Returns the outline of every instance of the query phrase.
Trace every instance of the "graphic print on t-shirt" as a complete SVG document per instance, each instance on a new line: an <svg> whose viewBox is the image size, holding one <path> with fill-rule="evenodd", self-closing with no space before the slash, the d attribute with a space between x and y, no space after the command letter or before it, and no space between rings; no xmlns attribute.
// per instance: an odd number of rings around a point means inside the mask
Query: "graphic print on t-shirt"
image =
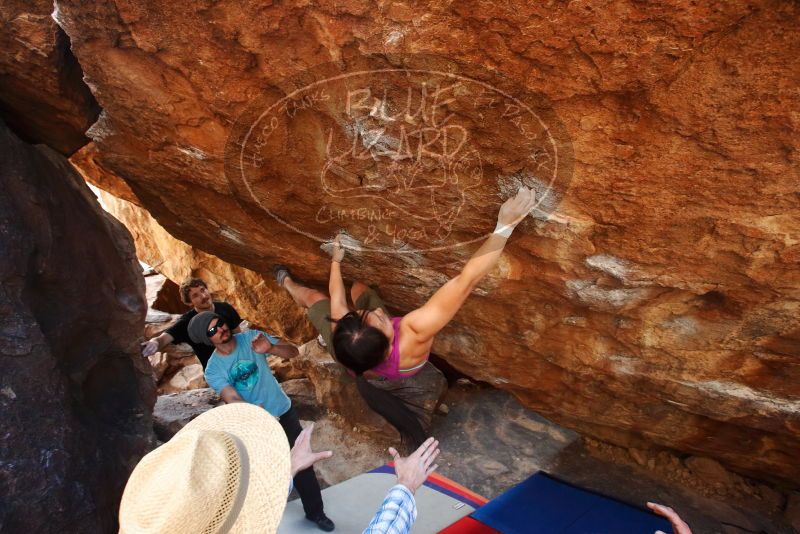
<svg viewBox="0 0 800 534"><path fill-rule="evenodd" d="M236 390L241 389L251 391L258 381L259 372L257 364L251 360L239 360L230 367L229 376L229 380Z"/></svg>

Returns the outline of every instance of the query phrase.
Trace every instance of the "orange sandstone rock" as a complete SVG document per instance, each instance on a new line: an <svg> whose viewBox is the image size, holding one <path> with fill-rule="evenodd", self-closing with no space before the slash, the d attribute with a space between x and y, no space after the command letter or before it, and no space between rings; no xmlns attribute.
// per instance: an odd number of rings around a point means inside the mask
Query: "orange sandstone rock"
<svg viewBox="0 0 800 534"><path fill-rule="evenodd" d="M188 276L201 277L208 285L215 299L227 302L234 306L242 317L258 328L264 328L271 333L297 343L313 338L313 329L302 310L297 307L285 291L279 289L270 275L263 275L242 267L228 263L174 238L165 230L142 208L101 191L101 198L107 210L126 225L134 237L139 258L179 285Z"/></svg>
<svg viewBox="0 0 800 534"><path fill-rule="evenodd" d="M83 81L81 68L71 51L69 38L51 17L54 7L53 2L45 0L5 0L0 7L0 117L20 136L31 143L43 143L68 156L88 142L85 132L96 119L100 110L89 89Z"/></svg>
<svg viewBox="0 0 800 534"><path fill-rule="evenodd" d="M87 182L119 198L136 205L140 205L139 201L125 180L104 168L96 159L97 153L97 146L93 143L88 143L70 157L70 161L76 168Z"/></svg>
<svg viewBox="0 0 800 534"><path fill-rule="evenodd" d="M525 404L561 424L626 447L645 448L649 442L718 461L731 469L796 484L800 477L800 331L796 322L800 308L800 195L798 165L799 5L775 0L749 2L561 3L467 1L435 4L342 1L214 4L154 2L92 4L80 0L58 3L57 17L104 112L90 132L97 147L96 162L126 180L142 205L173 236L229 263L264 274L275 261L288 263L302 280L325 286L328 264L318 247L343 227L358 244L344 264L345 276L378 285L389 306L400 314L415 308L460 267L491 228L501 200L522 183L538 187L543 209L514 232L501 262L442 333L433 350L462 372L511 391ZM228 299L261 292L269 284L258 276L224 287ZM373 73L316 87L321 63L329 74ZM161 258L181 268L198 263L170 246ZM293 325L291 304L284 299L275 313ZM141 251L147 261L157 263L158 255ZM426 90L416 68L429 74ZM402 96L413 88L412 107ZM211 273L220 263L204 260ZM447 77L462 72L472 81Z"/></svg>

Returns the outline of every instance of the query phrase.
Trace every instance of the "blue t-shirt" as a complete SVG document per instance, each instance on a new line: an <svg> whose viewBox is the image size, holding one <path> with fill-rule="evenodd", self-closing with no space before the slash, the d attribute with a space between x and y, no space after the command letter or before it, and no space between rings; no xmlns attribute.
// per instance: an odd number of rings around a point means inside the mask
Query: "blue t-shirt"
<svg viewBox="0 0 800 534"><path fill-rule="evenodd" d="M234 335L236 342L236 349L230 355L222 355L217 349L212 353L205 371L206 382L219 394L224 387L231 385L246 402L261 406L274 416L278 417L286 413L291 406L291 402L273 375L266 360L267 355L254 352L251 347L251 342L259 333L263 333L272 344L278 343L279 339L257 330L248 330Z"/></svg>

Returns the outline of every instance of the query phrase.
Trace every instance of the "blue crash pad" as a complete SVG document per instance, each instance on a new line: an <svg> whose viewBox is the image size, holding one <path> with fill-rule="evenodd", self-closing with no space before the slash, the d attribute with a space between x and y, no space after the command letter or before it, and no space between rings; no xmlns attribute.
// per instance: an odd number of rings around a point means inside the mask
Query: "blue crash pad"
<svg viewBox="0 0 800 534"><path fill-rule="evenodd" d="M605 496L568 484L542 472L538 472L513 488L489 502L471 514L474 519L505 534L651 534L657 530L669 533L673 530L667 520L644 509L635 507Z"/></svg>

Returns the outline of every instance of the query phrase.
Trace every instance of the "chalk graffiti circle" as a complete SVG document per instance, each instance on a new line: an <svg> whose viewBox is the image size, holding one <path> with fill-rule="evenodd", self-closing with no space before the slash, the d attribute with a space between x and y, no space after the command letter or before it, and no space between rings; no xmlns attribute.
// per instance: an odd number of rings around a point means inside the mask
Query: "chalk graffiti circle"
<svg viewBox="0 0 800 534"><path fill-rule="evenodd" d="M449 249L484 239L493 228L499 204L523 184L537 191L536 217L546 218L556 207L569 185L572 173L572 149L564 127L545 98L525 92L506 79L478 68L431 57L375 58L369 56L346 70L337 65L324 65L282 82L251 102L233 125L225 150L225 172L239 204L258 221L267 216L291 230L319 242L326 242L339 231L345 230L362 251L403 254Z"/></svg>

